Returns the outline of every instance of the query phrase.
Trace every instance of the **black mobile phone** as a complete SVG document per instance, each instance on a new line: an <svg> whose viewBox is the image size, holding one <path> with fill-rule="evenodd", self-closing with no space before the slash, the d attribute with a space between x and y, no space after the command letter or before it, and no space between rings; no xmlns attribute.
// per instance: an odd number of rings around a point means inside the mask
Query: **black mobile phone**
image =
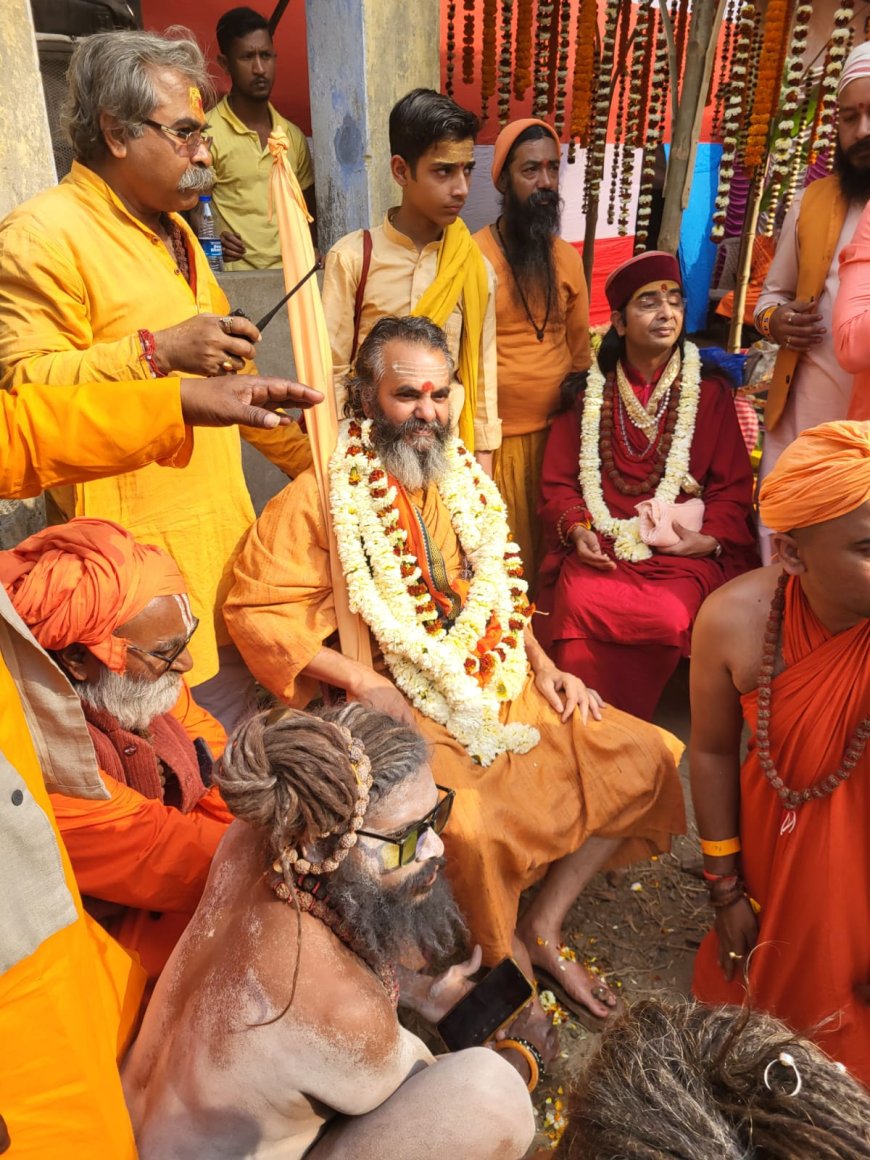
<svg viewBox="0 0 870 1160"><path fill-rule="evenodd" d="M534 995L533 986L513 959L509 957L499 963L437 1023L437 1029L448 1049L455 1051L482 1044L515 1016Z"/></svg>

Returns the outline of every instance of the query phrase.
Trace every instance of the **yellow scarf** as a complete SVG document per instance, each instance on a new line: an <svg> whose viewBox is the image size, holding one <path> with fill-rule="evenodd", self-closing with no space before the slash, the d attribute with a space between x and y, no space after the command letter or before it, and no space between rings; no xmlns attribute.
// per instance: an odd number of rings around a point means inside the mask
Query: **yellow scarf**
<svg viewBox="0 0 870 1160"><path fill-rule="evenodd" d="M429 318L442 329L462 296L463 323L457 371L457 376L464 387L464 401L458 424L460 437L470 451L474 452L474 422L477 406L483 324L488 295L488 280L482 254L463 221L459 218L445 229L439 255L435 279L423 294L412 312L413 316Z"/></svg>

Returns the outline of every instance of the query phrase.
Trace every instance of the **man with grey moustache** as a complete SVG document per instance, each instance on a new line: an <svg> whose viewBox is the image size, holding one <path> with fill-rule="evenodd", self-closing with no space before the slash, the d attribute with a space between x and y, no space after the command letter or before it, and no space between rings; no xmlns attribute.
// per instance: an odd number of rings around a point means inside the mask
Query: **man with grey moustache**
<svg viewBox="0 0 870 1160"><path fill-rule="evenodd" d="M25 383L60 385L106 380L120 383L172 375L212 376L251 369L258 330L249 320L229 314L229 305L183 217L214 184L202 95L208 80L202 53L192 40L167 38L140 31L96 34L78 43L71 58L65 124L76 156L70 174L57 186L20 205L0 226L0 387L16 388ZM237 546L254 517L241 466L238 430L203 430L188 463L175 474L151 465L121 476L51 492L62 519L85 514L116 521L145 542L160 546L177 560L201 627L192 648L192 683L202 686L199 699L227 725L233 725L253 684L223 628L220 610ZM242 428L240 433L292 476L310 463L307 441L295 423L268 431ZM129 425L139 422L135 407L130 408Z"/></svg>

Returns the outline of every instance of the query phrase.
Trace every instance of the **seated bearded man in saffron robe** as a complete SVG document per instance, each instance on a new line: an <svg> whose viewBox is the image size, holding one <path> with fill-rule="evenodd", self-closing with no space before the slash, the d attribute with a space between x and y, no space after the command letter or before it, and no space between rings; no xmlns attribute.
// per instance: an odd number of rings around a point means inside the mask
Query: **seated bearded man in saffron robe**
<svg viewBox="0 0 870 1160"><path fill-rule="evenodd" d="M201 897L215 849L232 818L215 788L207 789L213 757L221 755L226 739L221 725L194 702L182 677L192 666L187 646L197 623L190 610L185 581L172 558L160 549L140 544L124 529L110 521L77 518L64 525L47 528L0 555L0 580L17 612L76 688L109 799L95 800L53 792L49 796L87 910L121 944L139 958L150 979L156 979Z"/></svg>
<svg viewBox="0 0 870 1160"><path fill-rule="evenodd" d="M691 624L704 598L721 583L758 564L750 523L752 472L729 387L717 377L703 377L697 349L683 338L684 303L679 264L671 254L650 251L623 264L609 278L605 289L614 314L594 366L584 375L569 376L564 385L567 409L553 422L544 461L539 509L547 549L539 577L538 604L547 615L538 635L557 665L595 687L607 702L649 720L681 656L688 655ZM665 517L654 547L641 540L638 506L644 500ZM671 506L693 500L683 515Z"/></svg>
<svg viewBox="0 0 870 1160"><path fill-rule="evenodd" d="M716 917L715 928L703 942L696 961L694 991L706 1003L741 1003L747 990L753 1007L769 1012L811 1038L866 1085L870 1085L870 857L867 826L870 809L870 567L870 422L838 421L809 429L783 452L760 490L760 516L773 533L778 563L734 580L714 595L701 610L693 635L691 777L708 885ZM741 737L745 721L753 733L741 768Z"/></svg>
<svg viewBox="0 0 870 1160"><path fill-rule="evenodd" d="M338 551L353 610L368 624L383 654L380 668L372 669L328 647L336 626L327 524L313 473L306 473L269 503L242 548L225 614L234 639L261 682L280 698L301 708L320 693L320 681L415 726L431 743L435 780L457 791L448 844L449 872L458 901L488 965L513 952L529 973L533 965L557 977L573 1006L603 1019L616 1003L610 988L595 985L580 965L563 959L561 925L569 907L595 871L668 850L671 835L683 828L683 804L673 756L679 745L654 728L601 705L600 697L550 662L533 637L521 563L509 537L503 500L460 441L450 434L449 390L452 367L443 333L427 319L386 317L376 324L360 350L350 402L356 417L342 425L329 469L330 502ZM541 878L544 884L516 927L520 893Z"/></svg>

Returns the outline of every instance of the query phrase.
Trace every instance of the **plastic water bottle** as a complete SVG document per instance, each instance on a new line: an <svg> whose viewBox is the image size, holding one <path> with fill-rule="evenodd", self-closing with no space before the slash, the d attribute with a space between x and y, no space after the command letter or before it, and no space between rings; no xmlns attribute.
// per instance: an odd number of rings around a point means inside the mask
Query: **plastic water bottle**
<svg viewBox="0 0 870 1160"><path fill-rule="evenodd" d="M211 196L207 195L200 195L197 218L197 238L204 252L210 267L216 274L224 271L221 241L217 234Z"/></svg>

